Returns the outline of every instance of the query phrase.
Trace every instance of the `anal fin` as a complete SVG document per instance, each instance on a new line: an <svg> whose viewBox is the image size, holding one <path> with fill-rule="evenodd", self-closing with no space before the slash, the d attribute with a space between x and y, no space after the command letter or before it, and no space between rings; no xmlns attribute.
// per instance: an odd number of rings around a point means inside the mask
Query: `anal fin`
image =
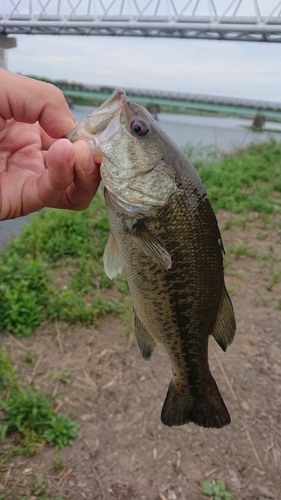
<svg viewBox="0 0 281 500"><path fill-rule="evenodd" d="M157 344L156 340L153 336L147 329L143 323L139 318L136 310L134 310L135 333L136 341L137 345L142 356L146 360L150 359L155 348Z"/></svg>
<svg viewBox="0 0 281 500"><path fill-rule="evenodd" d="M235 334L236 329L236 325L234 313L232 303L227 291L224 287L220 304L214 329L212 334L216 341L225 352L227 348L232 342Z"/></svg>

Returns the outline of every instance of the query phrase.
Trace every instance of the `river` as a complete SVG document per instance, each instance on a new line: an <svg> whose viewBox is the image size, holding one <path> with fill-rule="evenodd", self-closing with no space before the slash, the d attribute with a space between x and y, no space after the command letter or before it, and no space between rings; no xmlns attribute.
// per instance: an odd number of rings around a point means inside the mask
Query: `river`
<svg viewBox="0 0 281 500"><path fill-rule="evenodd" d="M178 114L163 113L159 113L158 118L158 123L176 143L180 147L185 146L188 142L194 146L199 145L212 145L220 151L230 152L238 148L244 147L252 142L268 140L269 132L254 132L246 128L252 125L252 120L233 117L226 117ZM85 116L93 111L93 108L86 106L73 106L72 111L77 121L80 122ZM281 123L266 122L266 128L280 131L277 133L271 132L271 135L275 136L277 140L281 140L281 127Z"/></svg>
<svg viewBox="0 0 281 500"><path fill-rule="evenodd" d="M251 120L228 117L206 116L175 114L161 113L158 116L158 123L180 147L190 144L194 146L202 145L205 146L213 145L218 151L225 151L229 152L253 142L266 140L269 136L269 132L254 132L246 128L251 125ZM21 227L28 221L29 215L15 220L5 221L0 222L0 250L6 241L14 237L19 232ZM71 109L75 119L79 122L88 114L92 112L94 108L86 106L75 106ZM266 128L281 131L281 124L266 122ZM281 133L270 132L272 136L276 137L277 140L281 140Z"/></svg>

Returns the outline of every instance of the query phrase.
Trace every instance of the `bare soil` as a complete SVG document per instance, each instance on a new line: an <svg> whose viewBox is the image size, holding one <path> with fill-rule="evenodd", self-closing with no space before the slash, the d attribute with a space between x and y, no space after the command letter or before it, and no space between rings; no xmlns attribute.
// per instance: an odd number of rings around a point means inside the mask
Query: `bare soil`
<svg viewBox="0 0 281 500"><path fill-rule="evenodd" d="M57 410L69 413L79 424L79 433L72 446L59 451L42 443L34 457L16 457L3 466L2 485L6 493L5 499L16 499L31 492L30 485L39 473L44 473L44 488L52 500L60 492L64 500L72 499L139 500L199 500L207 498L202 492L201 484L205 480L223 480L233 499L281 499L281 311L277 308L281 297L280 281L269 291L267 287L273 275L280 267L280 235L278 231L264 227L258 218L254 218L245 230L237 227L222 231L225 247L247 244L248 248L269 255L268 259L228 255L229 265L226 270L226 282L231 292L237 320L237 333L233 344L224 354L211 338L209 356L212 371L232 418L232 424L220 430L203 429L191 424L176 428L165 427L160 421L160 413L171 375L170 363L163 349L159 346L149 363L142 359L131 336L128 342L121 317L109 316L96 328L47 326L25 339L18 340L6 332L0 333L0 340L13 360L22 383L27 383L34 379L37 389L57 395ZM23 361L26 350L31 350L37 354L37 361L31 365ZM70 370L70 384L64 384L57 379L66 370ZM56 471L53 465L54 454L62 460L62 470ZM13 434L2 446L11 446L20 438ZM230 214L223 213L218 215L222 229Z"/></svg>

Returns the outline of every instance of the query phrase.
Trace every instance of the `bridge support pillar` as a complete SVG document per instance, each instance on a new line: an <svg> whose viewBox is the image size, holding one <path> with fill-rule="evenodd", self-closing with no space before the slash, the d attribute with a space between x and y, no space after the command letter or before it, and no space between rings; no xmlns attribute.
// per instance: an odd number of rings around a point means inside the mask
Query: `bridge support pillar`
<svg viewBox="0 0 281 500"><path fill-rule="evenodd" d="M0 67L6 69L7 65L6 58L6 52L5 54L6 49L13 48L17 46L17 41L15 37L8 37L4 35L0 35Z"/></svg>

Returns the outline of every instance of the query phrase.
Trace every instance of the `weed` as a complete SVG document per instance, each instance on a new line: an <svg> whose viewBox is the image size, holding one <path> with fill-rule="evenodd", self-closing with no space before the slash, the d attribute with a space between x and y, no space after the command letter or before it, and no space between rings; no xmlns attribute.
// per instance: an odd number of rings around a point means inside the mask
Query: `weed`
<svg viewBox="0 0 281 500"><path fill-rule="evenodd" d="M17 388L18 384L16 375L11 361L8 357L4 356L3 350L1 348L0 350L0 396L2 392L4 398L5 393L13 388Z"/></svg>
<svg viewBox="0 0 281 500"><path fill-rule="evenodd" d="M39 473L36 477L34 481L32 486L33 492L36 496L39 496L41 493L42 495L42 488L44 481L44 475L43 473Z"/></svg>
<svg viewBox="0 0 281 500"><path fill-rule="evenodd" d="M223 262L224 264L224 269L230 269L232 266L232 262L230 257L227 252L224 256Z"/></svg>
<svg viewBox="0 0 281 500"><path fill-rule="evenodd" d="M26 352L24 356L24 360L26 363L30 363L31 364L36 360L37 356L36 354L29 350L27 351Z"/></svg>
<svg viewBox="0 0 281 500"><path fill-rule="evenodd" d="M281 275L281 269L278 269L273 275L267 286L267 289L268 291L272 290L275 285L279 282Z"/></svg>
<svg viewBox="0 0 281 500"><path fill-rule="evenodd" d="M7 433L12 431L17 430L25 436L28 429L36 432L39 436L42 435L51 419L53 413L49 403L46 398L46 395L39 395L32 387L24 388L20 387L12 391L7 401L2 400L0 403L4 411L4 414L0 423L0 439L4 440Z"/></svg>
<svg viewBox="0 0 281 500"><path fill-rule="evenodd" d="M66 321L72 323L82 323L87 325L96 323L99 318L110 312L117 312L119 308L116 301L103 299L95 294L91 298L91 302L87 302L83 292L79 293L71 289L65 290L60 290L53 286L52 289L52 293L47 304L46 309L48 317L52 320Z"/></svg>
<svg viewBox="0 0 281 500"><path fill-rule="evenodd" d="M240 277L246 276L244 275L246 274L245 271L242 269L238 269L240 270L237 270L236 274Z"/></svg>
<svg viewBox="0 0 281 500"><path fill-rule="evenodd" d="M244 245L235 246L233 245L228 248L228 253L234 254L236 259L238 259L243 256L246 256L266 261L274 262L276 260L274 257L267 254L250 249L247 245L243 244Z"/></svg>
<svg viewBox="0 0 281 500"><path fill-rule="evenodd" d="M270 296L266 296L261 294L258 294L258 302L264 306L267 306L271 299L271 297Z"/></svg>
<svg viewBox="0 0 281 500"><path fill-rule="evenodd" d="M120 354L123 350L123 346L122 346L117 343L113 343L112 346L114 350L117 354Z"/></svg>
<svg viewBox="0 0 281 500"><path fill-rule="evenodd" d="M13 431L17 431L21 433L23 437L21 445L11 448L5 455L5 460L9 459L16 455L30 455L35 453L37 445L45 439L52 445L61 448L67 444L71 444L73 439L76 435L78 426L67 414L61 415L55 413L52 407L52 398L46 394L39 394L31 385L25 388L20 386L16 375L9 359L3 355L3 353L0 349L0 408L1 412L0 421L0 441L3 441L8 433Z"/></svg>
<svg viewBox="0 0 281 500"><path fill-rule="evenodd" d="M123 274L121 274L117 276L116 281L118 290L122 293L125 294L129 291L128 283L125 275Z"/></svg>
<svg viewBox="0 0 281 500"><path fill-rule="evenodd" d="M24 437L26 447L30 446L34 448L32 444L36 444L44 439L49 443L57 448L61 448L68 444L72 444L72 439L76 437L78 425L66 414L62 415L53 412L48 396L39 394L31 387L25 388L20 388L12 392L8 400L1 400L0 403L4 412L0 425L0 440L4 440L7 433L16 430L22 433Z"/></svg>
<svg viewBox="0 0 281 500"><path fill-rule="evenodd" d="M71 371L67 370L63 372L58 378L59 381L67 385L71 384L70 383L70 372Z"/></svg>
<svg viewBox="0 0 281 500"><path fill-rule="evenodd" d="M280 211L278 191L281 192L281 143L271 139L264 143L252 144L244 150L222 157L220 161L204 162L199 167L199 173L209 196L216 210L221 209L227 210L234 213L247 213L251 211L268 214Z"/></svg>
<svg viewBox="0 0 281 500"><path fill-rule="evenodd" d="M258 233L257 235L257 239L261 240L261 241L266 239L268 237L269 233L267 232L265 233Z"/></svg>
<svg viewBox="0 0 281 500"><path fill-rule="evenodd" d="M53 464L53 468L58 471L61 470L63 465L62 466L62 462L61 460L58 456L54 455L53 458L52 462Z"/></svg>
<svg viewBox="0 0 281 500"><path fill-rule="evenodd" d="M240 228L246 229L249 222L249 217L247 216L242 217L232 216L226 221L224 226L224 230L228 230L235 226L242 227Z"/></svg>
<svg viewBox="0 0 281 500"><path fill-rule="evenodd" d="M39 473L33 482L30 486L30 494L28 495L23 496L19 497L19 500L31 500L35 498L39 500L51 500L45 489L43 487L45 478L43 473ZM60 493L59 493L54 500L63 500L63 498Z"/></svg>
<svg viewBox="0 0 281 500"><path fill-rule="evenodd" d="M113 300L108 300L102 296L102 290L112 287L113 283L104 275L102 257L109 229L104 202L97 195L91 206L83 212L44 210L39 214L33 216L30 223L24 227L21 233L0 256L0 271L1 275L0 294L0 330L5 328L19 337L27 336L45 321L55 319L66 322L92 324L97 322L100 317L111 312L119 311L120 306ZM56 285L58 270L64 269L64 288Z"/></svg>
<svg viewBox="0 0 281 500"><path fill-rule="evenodd" d="M232 497L231 494L226 491L225 485L223 481L218 480L217 482L206 481L202 484L202 488L204 492L207 496L211 496L214 500L218 500L222 499L227 500L231 500Z"/></svg>
<svg viewBox="0 0 281 500"><path fill-rule="evenodd" d="M47 284L49 281L49 274L43 262L39 260L26 260L20 259L11 252L9 256L8 252L1 254L0 263L1 282L0 287L0 329L6 329L12 332L19 337L23 337L30 334L34 329L42 323L44 316L42 310L47 299Z"/></svg>
<svg viewBox="0 0 281 500"><path fill-rule="evenodd" d="M71 445L73 441L77 434L78 426L67 414L61 415L57 414L53 414L50 421L48 423L48 429L43 433L43 437L45 438L47 442L58 449L62 448L67 445Z"/></svg>
<svg viewBox="0 0 281 500"><path fill-rule="evenodd" d="M129 400L125 400L123 404L123 411L129 410L128 409L130 405L130 401Z"/></svg>

